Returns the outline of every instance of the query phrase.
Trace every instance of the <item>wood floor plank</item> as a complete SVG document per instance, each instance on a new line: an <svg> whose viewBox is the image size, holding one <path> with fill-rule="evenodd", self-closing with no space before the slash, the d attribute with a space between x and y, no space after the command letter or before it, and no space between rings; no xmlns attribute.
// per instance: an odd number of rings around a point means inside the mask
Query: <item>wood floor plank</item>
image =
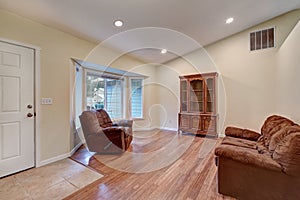
<svg viewBox="0 0 300 200"><path fill-rule="evenodd" d="M95 155L91 153L83 146L70 158L87 166L104 175L104 177L74 193L65 199L80 200L106 199L115 200L123 199L138 200L142 199L149 200L155 200L159 199L163 200L188 199L192 200L203 199L234 199L217 193L217 178L216 180L217 168L214 162L214 148L219 143L218 139L195 137L188 135L178 135L177 132L171 131L156 130L140 133L136 132L132 144L127 153L138 153L151 154L151 156L141 164L147 164L147 162L157 162L157 164L168 164L167 160L178 155L176 148L185 148L185 144L180 141L188 142L192 141L184 153L173 162L157 170L144 173L132 173L118 170L101 163L105 160L109 162L117 162L123 166L131 168L132 161L130 156L124 157L112 157ZM169 152L159 151L159 150L166 147ZM134 160L135 162L140 160Z"/></svg>

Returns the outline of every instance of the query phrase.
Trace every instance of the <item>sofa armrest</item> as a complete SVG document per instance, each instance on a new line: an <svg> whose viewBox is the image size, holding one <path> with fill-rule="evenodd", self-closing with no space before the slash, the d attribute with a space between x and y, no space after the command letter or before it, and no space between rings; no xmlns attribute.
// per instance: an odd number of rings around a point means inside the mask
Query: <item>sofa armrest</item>
<svg viewBox="0 0 300 200"><path fill-rule="evenodd" d="M125 150L125 145L124 141L125 137L125 127L109 127L102 129L102 130L104 134L111 143L112 143L121 149Z"/></svg>
<svg viewBox="0 0 300 200"><path fill-rule="evenodd" d="M245 164L254 165L254 166L266 169L280 172L281 170L281 166L268 155L263 154L259 154L256 150L230 145L222 144L220 146L215 149L215 155L228 158Z"/></svg>
<svg viewBox="0 0 300 200"><path fill-rule="evenodd" d="M108 130L111 128L107 128L104 132L103 129L102 129L93 134L87 135L85 138L86 142L88 146L89 151L96 152L107 152L108 149L115 148L114 146L120 147L121 150L124 145L122 145L123 141L122 136L123 138L124 133L121 129L116 131Z"/></svg>
<svg viewBox="0 0 300 200"><path fill-rule="evenodd" d="M113 124L113 126L119 126L128 127L132 127L133 124L133 120L125 119L121 119L123 120L115 120Z"/></svg>
<svg viewBox="0 0 300 200"><path fill-rule="evenodd" d="M289 130L291 133L282 139L278 144L273 154L273 159L277 162L283 167L283 171L288 174L291 175L296 176L299 180L300 174L300 126L296 126L298 127L290 127Z"/></svg>
<svg viewBox="0 0 300 200"><path fill-rule="evenodd" d="M225 135L228 136L239 138L248 139L248 140L257 141L258 139L261 135L258 133L254 131L246 129L243 129L235 127L230 127L230 126L225 129Z"/></svg>

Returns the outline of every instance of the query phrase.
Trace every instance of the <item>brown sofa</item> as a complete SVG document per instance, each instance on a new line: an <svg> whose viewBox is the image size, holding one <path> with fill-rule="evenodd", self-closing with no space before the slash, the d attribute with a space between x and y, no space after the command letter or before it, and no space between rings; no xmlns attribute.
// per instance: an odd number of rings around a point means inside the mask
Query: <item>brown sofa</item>
<svg viewBox="0 0 300 200"><path fill-rule="evenodd" d="M300 126L288 119L281 116L274 115L267 118L261 129L261 134L247 129L242 129L234 127L227 127L225 131L225 136L220 144L215 150L218 169L218 189L219 193L237 198L243 200L278 200L300 200Z"/></svg>
<svg viewBox="0 0 300 200"><path fill-rule="evenodd" d="M102 109L98 109L100 110L95 110L83 111L80 117L79 116L81 124L87 147L88 147L89 151L100 153L120 153L126 151L130 145L132 138L132 128L133 120L120 120L113 123L106 111Z"/></svg>

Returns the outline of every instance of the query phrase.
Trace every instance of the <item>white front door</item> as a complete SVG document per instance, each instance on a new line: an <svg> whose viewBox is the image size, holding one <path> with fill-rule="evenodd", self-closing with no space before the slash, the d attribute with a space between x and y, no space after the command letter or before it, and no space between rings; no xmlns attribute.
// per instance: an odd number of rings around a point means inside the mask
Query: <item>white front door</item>
<svg viewBox="0 0 300 200"><path fill-rule="evenodd" d="M35 158L34 153L34 105L34 50L29 48L19 46L6 43L0 41L0 177L33 167Z"/></svg>

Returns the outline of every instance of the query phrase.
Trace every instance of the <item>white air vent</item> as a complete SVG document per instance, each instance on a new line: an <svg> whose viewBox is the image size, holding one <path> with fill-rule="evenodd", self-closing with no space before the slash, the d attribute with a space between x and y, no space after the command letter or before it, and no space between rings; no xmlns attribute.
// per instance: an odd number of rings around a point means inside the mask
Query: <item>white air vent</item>
<svg viewBox="0 0 300 200"><path fill-rule="evenodd" d="M275 47L275 27L271 28L255 31L250 33L250 51L258 50L262 49L271 48Z"/></svg>

